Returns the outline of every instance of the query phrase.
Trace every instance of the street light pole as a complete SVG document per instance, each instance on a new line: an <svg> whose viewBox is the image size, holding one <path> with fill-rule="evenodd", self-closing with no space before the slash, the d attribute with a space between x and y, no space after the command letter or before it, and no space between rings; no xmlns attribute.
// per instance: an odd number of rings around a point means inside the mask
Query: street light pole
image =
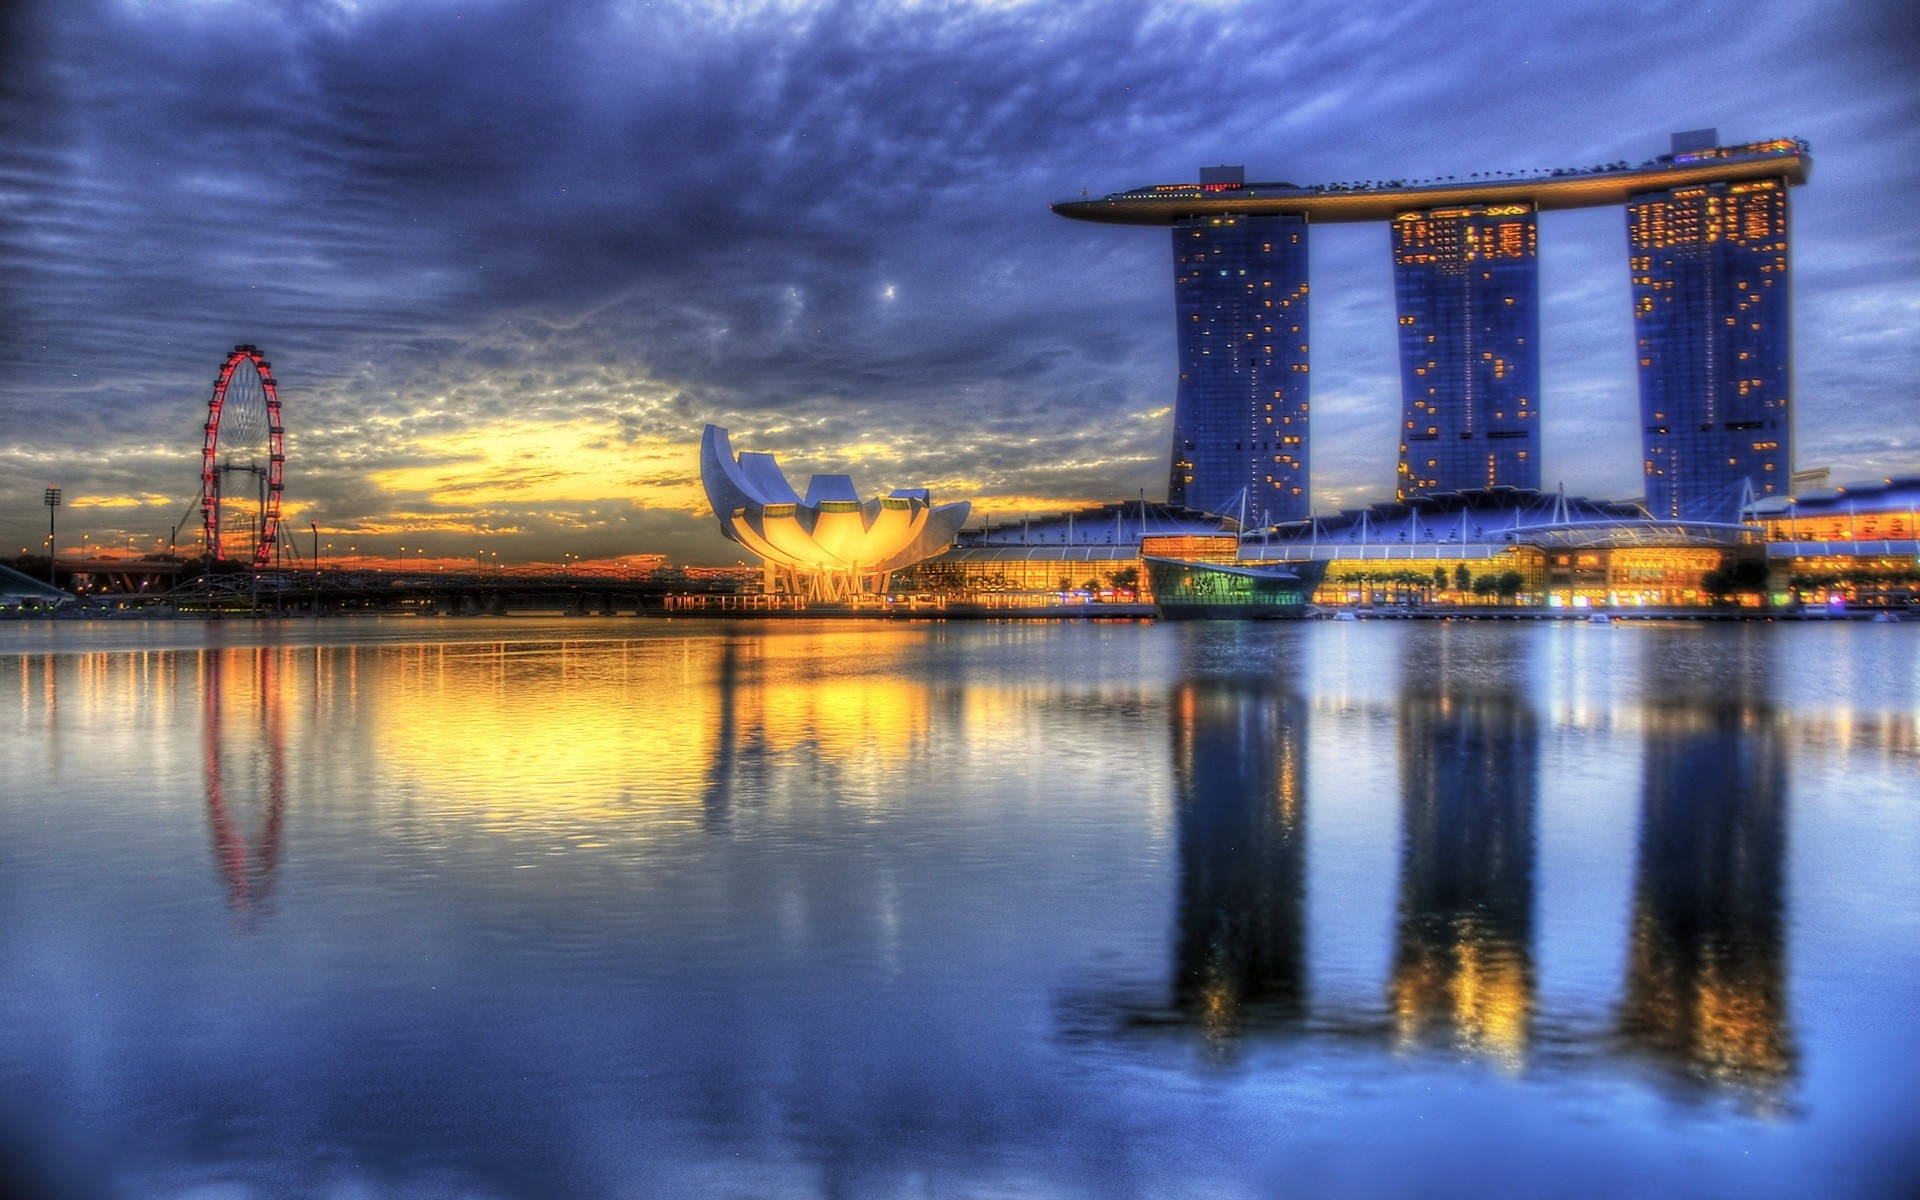
<svg viewBox="0 0 1920 1200"><path fill-rule="evenodd" d="M48 540L49 560L49 584L57 588L56 573L56 556L55 513L61 502L62 490L55 486L48 486L44 493L44 502L49 511L49 536Z"/></svg>
<svg viewBox="0 0 1920 1200"><path fill-rule="evenodd" d="M320 582L320 566L318 557L317 522L310 521L310 529L312 533L312 548L311 563L313 574L313 615L317 618L320 614L319 598Z"/></svg>

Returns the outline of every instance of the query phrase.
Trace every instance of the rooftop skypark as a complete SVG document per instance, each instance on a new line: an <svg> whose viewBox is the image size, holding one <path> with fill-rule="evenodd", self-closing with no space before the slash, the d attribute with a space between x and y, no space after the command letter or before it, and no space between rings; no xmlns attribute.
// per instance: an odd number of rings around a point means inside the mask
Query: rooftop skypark
<svg viewBox="0 0 1920 1200"><path fill-rule="evenodd" d="M1695 184L1784 178L1791 186L1806 183L1812 168L1810 149L1805 140L1782 138L1731 146L1693 145L1633 166L1622 162L1582 168L1559 168L1528 172L1488 171L1470 175L1298 185L1285 182L1243 182L1238 168L1211 169L1203 182L1149 185L1094 198L1081 198L1052 204L1052 211L1073 219L1122 224L1170 225L1187 218L1228 212L1245 215L1304 213L1313 223L1390 221L1404 211L1458 205L1531 204L1540 211L1623 205L1632 195Z"/></svg>

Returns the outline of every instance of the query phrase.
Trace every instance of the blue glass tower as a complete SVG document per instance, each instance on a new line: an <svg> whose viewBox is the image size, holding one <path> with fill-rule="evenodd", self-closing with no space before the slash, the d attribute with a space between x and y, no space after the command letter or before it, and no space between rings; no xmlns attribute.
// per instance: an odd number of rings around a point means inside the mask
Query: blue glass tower
<svg viewBox="0 0 1920 1200"><path fill-rule="evenodd" d="M1308 230L1304 216L1282 214L1256 217L1224 215L1181 221L1173 229L1180 374L1175 406L1169 501L1236 517L1243 515L1248 528L1304 517L1309 512L1308 369Z"/></svg>
<svg viewBox="0 0 1920 1200"><path fill-rule="evenodd" d="M1401 213L1391 224L1403 402L1397 498L1493 486L1540 487L1537 222L1531 205L1470 206Z"/></svg>
<svg viewBox="0 0 1920 1200"><path fill-rule="evenodd" d="M1741 182L1710 182L1634 196L1627 204L1647 505L1655 516L1736 522L1748 485L1756 497L1787 494L1791 475L1791 390L1787 180L1764 179Z"/></svg>

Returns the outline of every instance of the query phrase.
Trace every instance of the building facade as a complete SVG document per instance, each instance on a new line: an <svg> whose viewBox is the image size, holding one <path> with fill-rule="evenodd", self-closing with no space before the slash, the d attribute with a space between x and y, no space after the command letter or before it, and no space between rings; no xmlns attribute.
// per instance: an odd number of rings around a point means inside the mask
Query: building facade
<svg viewBox="0 0 1920 1200"><path fill-rule="evenodd" d="M1270 528L1242 532L1233 521L1196 510L1131 501L962 531L951 549L898 574L895 590L948 603L1010 609L1160 601L1154 560L1176 560L1197 575L1276 566L1292 569L1311 588L1310 602L1320 607L1649 611L1706 608L1756 615L1797 608L1920 610L1920 477L1855 483L1795 498L1775 497L1750 505L1743 525L1652 516L1640 505L1500 487L1430 495L1331 512Z"/></svg>
<svg viewBox="0 0 1920 1200"><path fill-rule="evenodd" d="M1787 188L1781 180L1693 185L1635 197L1627 206L1648 509L1658 515L1684 519L1736 521L1749 487L1754 497L1787 494L1791 472L1791 346Z"/></svg>
<svg viewBox="0 0 1920 1200"><path fill-rule="evenodd" d="M1307 515L1309 503L1308 267L1307 223L1295 214L1255 217L1225 215L1180 222L1173 230L1179 359L1168 502L1234 516L1249 525L1270 524Z"/></svg>
<svg viewBox="0 0 1920 1200"><path fill-rule="evenodd" d="M1850 607L1920 609L1920 476L1850 483L1843 486L1760 500L1749 509L1748 520L1764 532L1775 591L1790 593L1802 603Z"/></svg>
<svg viewBox="0 0 1920 1200"><path fill-rule="evenodd" d="M1185 574L1208 580L1214 601L1292 603L1294 597L1256 596L1259 591L1298 589L1309 603L1329 608L1433 608L1652 609L1736 604L1758 608L1757 583L1736 568L1760 569L1770 556L1760 528L1654 519L1638 503L1594 501L1510 487L1423 496L1333 512L1243 534L1233 521L1190 509L1130 502L961 532L953 548L898 575L896 591L955 603L1014 609L1093 603L1187 602L1198 598L1181 582L1163 596L1165 585ZM1245 597L1229 595L1231 574L1248 580ZM1287 582L1273 568L1285 569L1297 582Z"/></svg>
<svg viewBox="0 0 1920 1200"><path fill-rule="evenodd" d="M1402 391L1402 422L1396 498L1502 486L1537 489L1540 482L1538 243L1537 221L1531 204L1465 206L1403 213L1391 223Z"/></svg>

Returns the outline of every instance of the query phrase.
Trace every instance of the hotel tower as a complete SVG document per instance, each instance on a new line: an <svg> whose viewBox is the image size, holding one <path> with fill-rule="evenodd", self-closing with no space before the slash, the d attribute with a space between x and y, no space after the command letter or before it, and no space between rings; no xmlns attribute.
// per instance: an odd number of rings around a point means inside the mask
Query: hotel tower
<svg viewBox="0 0 1920 1200"><path fill-rule="evenodd" d="M1307 277L1307 221L1294 214L1264 216L1215 215L1178 222L1173 229L1176 307L1180 366L1168 500L1172 502L1243 517L1246 526L1265 526L1308 514Z"/></svg>
<svg viewBox="0 0 1920 1200"><path fill-rule="evenodd" d="M1314 222L1381 222L1391 233L1402 387L1396 496L1400 499L1483 487L1539 488L1542 415L1537 213L1558 209L1613 206L1627 213L1647 506L1657 518L1732 522L1746 500L1785 494L1792 471L1788 187L1805 182L1812 167L1808 145L1790 138L1722 147L1713 129L1673 135L1671 152L1636 166L1623 162L1534 173L1324 184L1246 183L1241 167L1204 168L1199 183L1156 185L1052 206L1071 219L1172 228L1179 360L1168 499L1238 518L1250 529L1303 518L1311 511L1307 233Z"/></svg>
<svg viewBox="0 0 1920 1200"><path fill-rule="evenodd" d="M1391 222L1402 391L1397 498L1503 485L1537 489L1540 482L1537 227L1531 204L1438 208L1400 214Z"/></svg>

